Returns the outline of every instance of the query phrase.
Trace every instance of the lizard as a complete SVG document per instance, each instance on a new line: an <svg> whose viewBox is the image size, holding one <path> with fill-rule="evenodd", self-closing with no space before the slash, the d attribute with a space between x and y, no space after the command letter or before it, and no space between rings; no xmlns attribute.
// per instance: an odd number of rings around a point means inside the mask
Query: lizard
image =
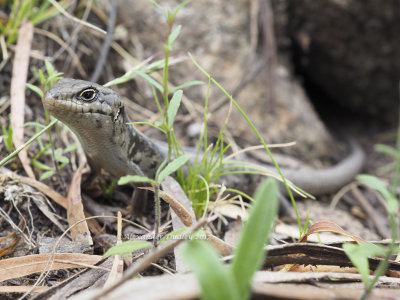
<svg viewBox="0 0 400 300"><path fill-rule="evenodd" d="M89 164L93 171L97 172L103 169L113 176L118 177L125 175L139 175L154 178L157 169L166 156L167 147L165 143L151 139L136 129L131 123L121 97L113 90L91 82L75 79L64 78L58 81L46 94L42 101L45 109L56 118L68 126L77 136L86 154ZM351 150L349 155L334 166L323 169L300 169L280 168L285 178L302 189L315 196L334 192L351 181L362 168L365 160L365 154L362 149L353 139L349 143ZM237 188L246 184L246 190L253 189L260 183L264 176L260 174L244 174L227 175L225 185ZM263 169L268 172L275 172L275 167L262 164ZM285 188L280 190L285 193ZM137 207L141 206L136 202Z"/></svg>

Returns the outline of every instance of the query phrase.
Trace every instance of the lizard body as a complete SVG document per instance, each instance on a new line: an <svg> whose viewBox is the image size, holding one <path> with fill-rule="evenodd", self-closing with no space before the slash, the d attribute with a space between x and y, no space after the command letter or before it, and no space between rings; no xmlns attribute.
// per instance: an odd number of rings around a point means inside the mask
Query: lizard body
<svg viewBox="0 0 400 300"><path fill-rule="evenodd" d="M130 121L125 111L124 105L119 95L112 90L97 84L81 80L69 79L62 79L56 83L52 89L48 91L43 101L44 107L55 117L70 127L78 137L85 151L91 166L98 170L102 168L112 175L117 177L129 174L142 175L153 178L158 167L166 155L166 146L161 142L152 140L135 129L133 125L127 125ZM318 195L336 191L341 187L350 182L361 169L365 158L364 151L354 142L350 142L351 152L348 157L332 167L318 170L292 169L281 168L285 177L298 186L311 194ZM244 185L247 191L254 189L264 176L256 174L241 174L239 175L230 175L225 178L225 185L232 187L239 188ZM267 165L261 165L263 169L269 172L275 171L275 168Z"/></svg>

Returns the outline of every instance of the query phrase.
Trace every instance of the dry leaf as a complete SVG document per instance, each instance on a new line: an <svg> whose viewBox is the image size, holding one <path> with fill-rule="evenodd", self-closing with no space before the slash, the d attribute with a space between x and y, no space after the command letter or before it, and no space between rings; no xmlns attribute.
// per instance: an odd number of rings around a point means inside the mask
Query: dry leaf
<svg viewBox="0 0 400 300"><path fill-rule="evenodd" d="M43 286L34 286L36 287L30 286L0 286L0 294L9 293L24 293L29 291L30 292L33 294L37 293L41 293L46 291L51 287Z"/></svg>
<svg viewBox="0 0 400 300"><path fill-rule="evenodd" d="M28 21L24 20L18 32L18 37L13 65L10 96L11 94L11 120L13 131L13 145L17 148L24 144L24 119L25 97L25 86L27 79L29 63L29 57L31 48L31 44L33 36L33 25ZM29 177L36 178L31 167L27 154L27 148L24 148L18 155L25 170Z"/></svg>
<svg viewBox="0 0 400 300"><path fill-rule="evenodd" d="M213 206L212 209L216 212L222 215L233 219L238 219L239 217L244 221L248 219L248 212L238 205L237 205L230 203L217 203L219 204Z"/></svg>
<svg viewBox="0 0 400 300"><path fill-rule="evenodd" d="M44 254L30 255L0 260L0 282L11 279L26 276L31 274L49 270L54 270L70 268L82 268L80 264L93 265L102 259L102 256L70 253L56 253L54 254ZM61 260L64 262L56 262ZM67 263L68 260L71 263Z"/></svg>
<svg viewBox="0 0 400 300"><path fill-rule="evenodd" d="M124 260L122 255L114 255L112 268L104 285L104 288L109 287L122 278L123 274L123 270ZM122 215L120 211L118 211L117 218L117 244L120 244L122 241Z"/></svg>
<svg viewBox="0 0 400 300"><path fill-rule="evenodd" d="M171 207L176 207L171 212L173 231L177 230L186 226L190 226L187 224L192 224L194 220L196 220L194 212L192 208L191 201L187 197L180 185L175 179L170 176L168 176L162 184L162 188L166 191L165 195L170 196L165 201L169 203ZM184 261L181 252L181 247L177 246L174 250L175 260L175 268L178 273L183 273L188 271L187 266Z"/></svg>
<svg viewBox="0 0 400 300"><path fill-rule="evenodd" d="M73 241L81 243L85 245L93 245L93 243L88 226L86 222L83 208L80 188L81 182L82 171L85 165L86 164L82 164L76 171L73 177L68 194L67 200L68 206L67 210L68 222L70 226L77 224L71 228L71 236Z"/></svg>
<svg viewBox="0 0 400 300"><path fill-rule="evenodd" d="M350 233L346 231L337 224L333 222L327 221L320 221L313 224L313 225L308 228L307 232L300 242L306 242L309 235L316 233L325 232L330 232L340 234L348 237L352 239L358 243L368 243L368 242L361 238L351 234Z"/></svg>

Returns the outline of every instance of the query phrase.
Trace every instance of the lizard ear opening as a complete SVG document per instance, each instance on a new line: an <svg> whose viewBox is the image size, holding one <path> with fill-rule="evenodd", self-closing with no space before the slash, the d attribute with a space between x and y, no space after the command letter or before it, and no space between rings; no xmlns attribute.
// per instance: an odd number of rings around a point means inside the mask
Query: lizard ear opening
<svg viewBox="0 0 400 300"><path fill-rule="evenodd" d="M120 121L118 120L121 119L122 121L122 116L124 113L124 106L120 106L122 107L119 107L114 116L114 120L113 118L114 122Z"/></svg>
<svg viewBox="0 0 400 300"><path fill-rule="evenodd" d="M92 88L88 88L81 91L78 96L78 99L87 102L92 101L96 99L97 97L97 93L98 93L96 89Z"/></svg>

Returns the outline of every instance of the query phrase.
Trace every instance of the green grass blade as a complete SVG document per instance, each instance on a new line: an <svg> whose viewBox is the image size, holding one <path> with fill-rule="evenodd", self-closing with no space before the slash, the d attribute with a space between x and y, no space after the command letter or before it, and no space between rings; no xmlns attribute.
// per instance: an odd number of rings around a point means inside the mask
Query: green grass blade
<svg viewBox="0 0 400 300"><path fill-rule="evenodd" d="M34 141L41 135L55 124L59 120L55 119L48 124L50 125L48 125L39 132L36 134L31 138L24 144L17 149L9 155L0 161L0 167L2 166L15 156L23 149L29 145Z"/></svg>
<svg viewBox="0 0 400 300"><path fill-rule="evenodd" d="M251 209L249 218L241 233L239 243L231 266L233 275L240 294L240 299L247 299L249 294L253 274L260 268L265 254L264 247L267 241L274 222L278 207L278 183L274 180L268 177L258 188L254 197L255 201Z"/></svg>

